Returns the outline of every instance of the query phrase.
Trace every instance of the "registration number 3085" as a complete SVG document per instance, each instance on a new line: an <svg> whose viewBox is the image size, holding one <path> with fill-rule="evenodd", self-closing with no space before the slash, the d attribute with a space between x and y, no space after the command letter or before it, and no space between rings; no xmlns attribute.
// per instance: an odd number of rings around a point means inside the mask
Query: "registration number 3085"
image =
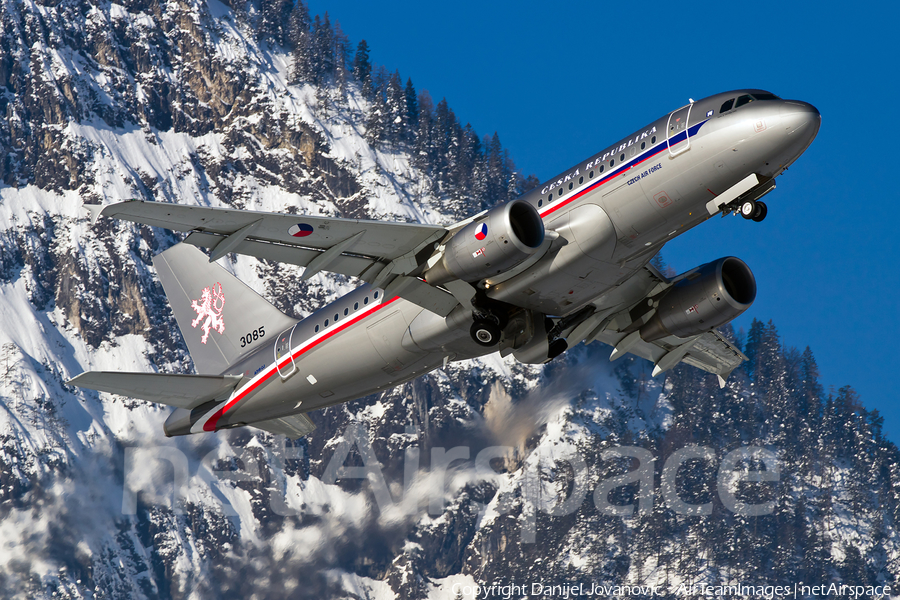
<svg viewBox="0 0 900 600"><path fill-rule="evenodd" d="M260 326L260 327L245 335L240 337L240 346L243 348L255 341L259 340L265 336L264 326Z"/></svg>

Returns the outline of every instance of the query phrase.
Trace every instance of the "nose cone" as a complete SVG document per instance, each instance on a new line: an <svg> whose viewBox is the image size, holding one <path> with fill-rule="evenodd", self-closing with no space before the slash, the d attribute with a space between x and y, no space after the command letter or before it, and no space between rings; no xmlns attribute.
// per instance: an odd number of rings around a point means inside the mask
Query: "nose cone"
<svg viewBox="0 0 900 600"><path fill-rule="evenodd" d="M800 101L785 101L782 107L782 121L785 127L786 134L791 138L804 140L803 148L807 147L817 135L821 122L821 115L817 109L812 105L808 103Z"/></svg>

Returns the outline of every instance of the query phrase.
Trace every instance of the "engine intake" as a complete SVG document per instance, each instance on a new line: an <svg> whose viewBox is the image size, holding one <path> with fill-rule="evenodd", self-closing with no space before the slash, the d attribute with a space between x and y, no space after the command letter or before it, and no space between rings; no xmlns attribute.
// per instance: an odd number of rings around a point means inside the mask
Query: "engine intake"
<svg viewBox="0 0 900 600"><path fill-rule="evenodd" d="M661 297L656 314L639 330L643 341L651 342L671 335L683 338L704 333L731 321L749 308L755 299L756 293L755 278L746 263L735 257L726 257L703 265L679 281Z"/></svg>
<svg viewBox="0 0 900 600"><path fill-rule="evenodd" d="M537 210L528 202L517 200L492 209L481 218L475 220L456 233L446 245L441 260L424 273L425 280L434 286L457 278L467 282L476 282L484 278L496 275L521 263L534 253L543 243L545 234L543 222Z"/></svg>

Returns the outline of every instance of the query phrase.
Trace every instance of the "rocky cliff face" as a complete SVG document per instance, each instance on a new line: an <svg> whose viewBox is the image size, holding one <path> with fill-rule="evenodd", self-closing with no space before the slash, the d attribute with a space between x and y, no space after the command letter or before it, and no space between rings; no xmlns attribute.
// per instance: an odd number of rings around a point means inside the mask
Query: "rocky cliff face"
<svg viewBox="0 0 900 600"><path fill-rule="evenodd" d="M372 106L358 81L292 84L290 51L258 35L259 21L274 4L141 0L116 4L80 0L24 3L0 0L0 362L0 589L6 597L194 597L458 597L454 585L599 583L671 586L735 581L891 583L898 573L898 450L880 436L878 416L865 410L849 389L828 395L818 386L813 358L781 347L774 328L761 327L742 342L753 360L722 389L698 374L677 369L664 383L651 380L639 360L609 365L603 347L577 347L543 369L493 357L445 368L387 393L312 414L319 429L296 445L252 429L170 440L161 433L168 408L65 386L65 380L86 369L191 372L191 362L151 265L152 256L179 240L169 232L107 220L90 227L81 204L133 198L276 211L450 223L472 212L419 168L410 153L414 142L369 145L365 137ZM352 288L355 282L324 274L298 284L299 269L240 257L222 261L257 291L297 317ZM736 492L746 502L773 501L773 512L758 517L736 516L719 498L715 468L729 451L755 444L778 456L781 474L775 483L747 484ZM642 506L637 481L600 493L603 482L637 467L634 460L606 459L603 450L638 445L654 456L651 511L623 518L600 510L606 499L621 507ZM710 514L691 516L673 510L662 487L662 465L679 448L711 447L715 462L691 461L676 481L679 497L692 504L713 503Z"/></svg>

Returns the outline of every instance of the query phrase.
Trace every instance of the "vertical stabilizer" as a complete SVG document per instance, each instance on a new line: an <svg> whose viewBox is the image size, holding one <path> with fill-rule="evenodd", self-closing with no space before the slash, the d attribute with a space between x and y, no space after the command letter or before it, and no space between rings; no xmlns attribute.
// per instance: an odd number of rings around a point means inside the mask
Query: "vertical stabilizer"
<svg viewBox="0 0 900 600"><path fill-rule="evenodd" d="M180 243L156 256L153 262L197 370L201 374L221 374L242 357L272 339L298 321L280 311L219 265L209 262L209 258L196 247Z"/></svg>

